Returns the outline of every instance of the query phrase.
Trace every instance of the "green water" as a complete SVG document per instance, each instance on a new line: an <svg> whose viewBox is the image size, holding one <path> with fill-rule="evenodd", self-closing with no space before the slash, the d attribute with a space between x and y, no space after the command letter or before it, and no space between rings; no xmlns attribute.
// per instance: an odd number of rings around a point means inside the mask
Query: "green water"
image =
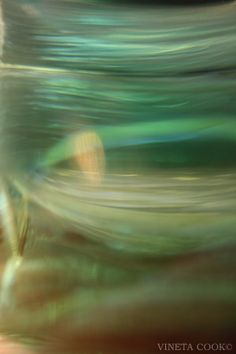
<svg viewBox="0 0 236 354"><path fill-rule="evenodd" d="M156 353L156 341L172 341L231 342L235 319L234 257L236 222L236 139L235 22L236 4L232 2L204 7L141 7L122 2L46 1L3 1L3 19L0 23L0 55L2 50L0 73L0 157L3 237L0 251L1 303L0 329L8 338L25 343L33 353L130 354Z"/></svg>

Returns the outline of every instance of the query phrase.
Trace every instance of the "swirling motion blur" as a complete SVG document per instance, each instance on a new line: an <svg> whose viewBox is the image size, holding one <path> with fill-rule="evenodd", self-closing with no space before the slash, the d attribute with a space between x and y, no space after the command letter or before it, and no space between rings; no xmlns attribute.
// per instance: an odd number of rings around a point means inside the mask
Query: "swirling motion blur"
<svg viewBox="0 0 236 354"><path fill-rule="evenodd" d="M232 213L235 209L234 197L235 193L234 179L236 126L235 117L236 104L234 99L235 89L235 4L202 8L160 8L156 9L136 8L136 16L132 15L133 8L110 4L103 5L93 2L89 7L63 1L32 4L13 2L5 4L8 30L3 58L4 68L1 73L5 81L2 94L4 112L3 126L5 141L3 169L10 175L17 175L34 201L76 224L81 232L90 237L100 238L119 248L162 254L165 250L169 253L185 250L184 244L189 249L218 244L221 231L228 225L225 240L231 239L235 229ZM79 133L90 131L102 141L107 167L100 187L86 187L87 181L80 173L91 176L88 172L88 159L82 169L71 162L72 156L76 154L71 142ZM203 227L202 234L195 226L204 220L216 237L209 243ZM217 193L209 193L209 186L216 177ZM137 15L143 13L144 20L137 27ZM230 189L230 197L226 202L225 195ZM223 212L216 222L215 217L219 211ZM12 104L18 107L13 116ZM24 15L24 26L19 26L21 21ZM201 194L198 198L194 196L195 191ZM30 172L30 178L24 178Z"/></svg>
<svg viewBox="0 0 236 354"><path fill-rule="evenodd" d="M169 321L163 324L149 308L147 317L142 311L137 324L131 323L129 329L124 325L124 297L133 303L131 312L136 312L141 302L145 308L149 302L161 313L163 303L173 307L174 296L180 291L180 302L185 300L184 293L190 300L198 298L200 285L205 289L214 315L214 304L233 302L232 290L223 291L231 282L217 274L208 287L202 279L194 278L193 285L186 289L184 274L182 285L175 279L172 291L169 287L173 273L166 270L162 273L161 259L230 248L235 244L236 178L236 102L235 98L236 84L236 2L212 6L178 7L163 6L151 7L126 5L110 1L42 0L34 1L3 1L4 22L0 20L0 30L4 28L4 36L0 34L0 101L1 141L0 158L1 176L7 186L5 190L7 215L16 213L9 221L6 234L11 235L15 228L20 230L18 235L9 236L12 252L27 259L18 267L10 267L3 285L4 300L9 300L11 307L9 324L27 335L45 326L71 340L71 327L90 333L86 326L90 320L95 333L116 333L135 332L142 321L148 333L168 329ZM109 329L101 314L109 301L113 303L114 321ZM227 326L232 316L223 310L213 327ZM37 287L31 275L41 271L44 288ZM55 275L58 279L58 289L54 292L48 285ZM225 260L217 255L212 258L212 267ZM61 328L58 321L64 316L69 329ZM34 314L34 327L30 325L29 307ZM16 287L16 304L9 295ZM202 325L197 315L193 327ZM74 318L75 309L82 313L80 318ZM28 213L27 217L18 214L20 209ZM20 279L27 285L25 289L20 288ZM186 322L180 318L180 322L186 330ZM146 258L156 264L145 264ZM205 328L211 329L210 319ZM53 274L45 272L46 268L52 270ZM74 319L70 327L70 314Z"/></svg>

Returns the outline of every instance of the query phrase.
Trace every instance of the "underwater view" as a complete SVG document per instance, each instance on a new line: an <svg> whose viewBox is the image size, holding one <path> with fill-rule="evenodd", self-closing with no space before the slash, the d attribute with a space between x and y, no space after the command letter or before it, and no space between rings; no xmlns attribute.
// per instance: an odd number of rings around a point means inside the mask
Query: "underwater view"
<svg viewBox="0 0 236 354"><path fill-rule="evenodd" d="M177 351L233 353L236 316L235 252L236 248L236 1L195 1L35 0L0 0L0 354L147 354Z"/></svg>

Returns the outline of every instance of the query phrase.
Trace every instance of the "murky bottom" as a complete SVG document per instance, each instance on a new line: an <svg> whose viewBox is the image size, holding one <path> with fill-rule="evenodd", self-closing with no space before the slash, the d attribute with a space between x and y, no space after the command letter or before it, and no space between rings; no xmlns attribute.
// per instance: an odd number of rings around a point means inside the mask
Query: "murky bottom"
<svg viewBox="0 0 236 354"><path fill-rule="evenodd" d="M0 135L1 200L0 277L0 354L148 354L161 352L163 343L191 343L194 352L198 352L197 343L232 343L235 324L235 264L236 196L235 45L235 3L214 6L176 9L172 7L138 8L121 4L75 1L12 1L3 3L3 21L0 15L0 51L3 61L0 67ZM141 12L145 21L138 21Z"/></svg>

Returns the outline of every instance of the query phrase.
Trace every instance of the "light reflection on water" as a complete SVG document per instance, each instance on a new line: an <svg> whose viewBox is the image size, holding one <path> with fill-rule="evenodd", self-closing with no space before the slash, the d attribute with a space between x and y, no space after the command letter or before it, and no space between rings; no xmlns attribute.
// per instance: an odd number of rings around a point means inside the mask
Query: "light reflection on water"
<svg viewBox="0 0 236 354"><path fill-rule="evenodd" d="M233 329L235 302L234 267L236 191L235 178L236 169L235 70L235 3L209 7L183 8L133 9L119 5L93 3L89 6L75 1L37 1L15 1L4 3L5 39L0 76L0 98L1 142L0 159L2 182L2 213L4 236L1 252L1 332L16 341L25 342L34 352L131 354L156 352L156 341L189 341L230 340ZM136 24L141 11L144 21ZM8 240L11 247L4 247Z"/></svg>

